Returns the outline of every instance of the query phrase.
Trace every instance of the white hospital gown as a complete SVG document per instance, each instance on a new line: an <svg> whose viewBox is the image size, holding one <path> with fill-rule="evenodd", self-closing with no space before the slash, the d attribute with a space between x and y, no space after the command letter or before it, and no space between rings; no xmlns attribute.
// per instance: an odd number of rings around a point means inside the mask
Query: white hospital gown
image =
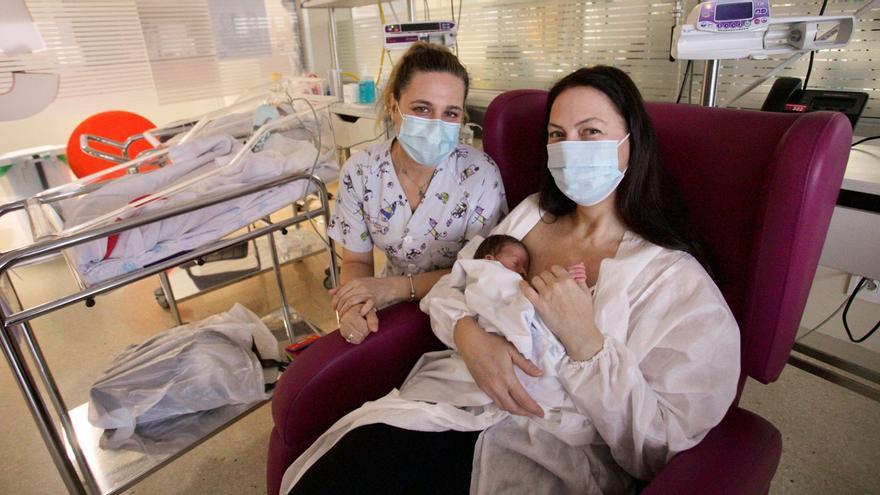
<svg viewBox="0 0 880 495"><path fill-rule="evenodd" d="M606 338L602 349L590 360L581 362L565 357L554 370L577 410L590 421L587 447L572 447L526 417L510 415L493 408L464 408L405 399L409 384L418 376L421 360L403 385L377 401L369 402L339 420L292 464L284 476L282 494L286 494L298 478L348 431L364 424L381 423L421 431L482 431L475 448L471 487L471 494L514 493L627 493L633 490L633 478L652 479L673 455L697 445L723 417L735 397L739 375L739 329L720 292L696 260L688 254L653 245L632 232L626 232L614 258L602 260L594 296L595 323ZM422 301L422 308L430 312L432 327L439 339L454 348L452 335L455 320L470 313L462 297L458 297L458 311L431 311L436 297L454 301L461 292L451 287L448 276L442 278ZM492 232L522 239L541 218L535 194L526 199ZM453 384L462 377L450 376L448 381Z"/></svg>
<svg viewBox="0 0 880 495"><path fill-rule="evenodd" d="M346 161L341 174L337 204L328 227L329 235L352 252L370 252L374 245L385 251L387 258L384 275L395 276L420 273L447 268L455 261L458 252L467 241L476 235L484 235L494 227L507 210L503 186L497 167L488 155L469 146L460 144L436 169L435 174L426 191L425 197L413 213L394 168L390 154L391 139L370 147Z"/></svg>

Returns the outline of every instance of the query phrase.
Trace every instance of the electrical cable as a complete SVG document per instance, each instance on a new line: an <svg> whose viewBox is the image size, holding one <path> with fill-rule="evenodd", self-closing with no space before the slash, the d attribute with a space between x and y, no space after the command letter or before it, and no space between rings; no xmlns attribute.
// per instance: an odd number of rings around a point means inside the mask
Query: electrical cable
<svg viewBox="0 0 880 495"><path fill-rule="evenodd" d="M811 51L810 54L808 66L805 76L803 86L803 90L807 89L813 66L814 60L815 51ZM828 0L823 0L823 2L818 15L823 15L827 7Z"/></svg>
<svg viewBox="0 0 880 495"><path fill-rule="evenodd" d="M454 0L450 0L451 17L452 21L456 23L457 28L458 24L456 20ZM454 46L454 52L457 58L459 54L459 49L457 37ZM461 7L461 0L460 0L459 5L459 10ZM459 13L459 19L460 17L460 11Z"/></svg>
<svg viewBox="0 0 880 495"><path fill-rule="evenodd" d="M293 104L296 101L304 101L309 107L315 120L316 132L313 134L317 139L316 156L309 173L312 177L320 160L322 144L322 137L320 129L320 121L318 117L317 112L312 104L308 99L300 97L295 98L291 96L289 92L285 90L285 93L291 106L292 111L297 112ZM303 211L310 225L317 236L334 256L341 259L340 255L333 250L329 242L317 229L315 224L315 220L311 215L307 205L305 203ZM305 129L311 133L311 131L305 123L300 119L298 119ZM308 194L308 186L302 197L307 198ZM303 200L307 203L308 199Z"/></svg>
<svg viewBox="0 0 880 495"><path fill-rule="evenodd" d="M688 78L689 71L692 66L692 60L688 60L684 71L684 75L679 89L678 95L676 99L676 103L680 103L683 96L684 89L685 89Z"/></svg>
<svg viewBox="0 0 880 495"><path fill-rule="evenodd" d="M388 3L387 1L389 8L390 8L395 21L395 23L400 23L399 17L398 16L394 7L393 1L389 1Z"/></svg>
<svg viewBox="0 0 880 495"><path fill-rule="evenodd" d="M428 5L428 1L427 0L423 0L423 4L425 9L426 20L430 20L431 16L430 14L430 10Z"/></svg>
<svg viewBox="0 0 880 495"><path fill-rule="evenodd" d="M799 341L805 338L823 326L841 311L844 307L849 299L847 296L834 311L826 318L820 323L812 328L802 335L795 340Z"/></svg>
<svg viewBox="0 0 880 495"><path fill-rule="evenodd" d="M850 340L854 343L859 343L863 342L872 336L880 327L880 320L874 325L872 329L868 331L865 335L858 339L854 338L848 324L847 318L848 312L853 301L858 293L870 279L862 277L856 287L852 295L847 299L845 308L844 309L842 317L844 328Z"/></svg>
<svg viewBox="0 0 880 495"><path fill-rule="evenodd" d="M378 87L380 83L384 64L385 54L386 50L385 50L384 45L381 50L380 61L378 72L375 83L375 86ZM381 22L383 26L386 24L386 20L382 6L382 2L380 2L377 4Z"/></svg>
<svg viewBox="0 0 880 495"><path fill-rule="evenodd" d="M873 136L864 138L857 141L850 146L854 147L865 142L880 139L880 135L876 136Z"/></svg>
<svg viewBox="0 0 880 495"><path fill-rule="evenodd" d="M387 128L381 133L372 138L368 139L349 145L348 148L352 148L359 145L374 141L386 135L390 129L390 127Z"/></svg>

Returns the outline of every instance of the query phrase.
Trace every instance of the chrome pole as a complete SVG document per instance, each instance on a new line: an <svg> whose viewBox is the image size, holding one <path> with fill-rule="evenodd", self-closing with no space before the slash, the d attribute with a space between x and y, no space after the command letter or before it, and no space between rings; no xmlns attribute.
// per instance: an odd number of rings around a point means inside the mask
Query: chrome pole
<svg viewBox="0 0 880 495"><path fill-rule="evenodd" d="M161 287L176 323L179 326L183 324L172 287L166 271L159 272L159 278Z"/></svg>
<svg viewBox="0 0 880 495"><path fill-rule="evenodd" d="M719 60L707 60L705 64L702 89L701 94L701 103L703 106L712 107L716 105L716 97L717 83L719 68Z"/></svg>
<svg viewBox="0 0 880 495"><path fill-rule="evenodd" d="M290 309L289 309L280 266L276 243L273 231L268 234L269 240L269 245L272 261L274 275L279 294L284 326L290 343L295 342L293 329L291 319Z"/></svg>
<svg viewBox="0 0 880 495"><path fill-rule="evenodd" d="M74 458L80 469L81 474L89 493L100 494L100 489L93 475L77 438L73 424L68 413L68 409L41 349L33 333L33 329L29 322L23 322L19 327L22 332L38 373L46 389L51 402L59 418L63 432Z"/></svg>
<svg viewBox="0 0 880 495"><path fill-rule="evenodd" d="M23 356L12 335L11 328L0 320L0 345L29 410L68 492L77 495L86 495L86 490L79 477L75 467L67 456L63 446L63 440L59 434L53 420L29 370ZM4 305L0 296L0 306Z"/></svg>
<svg viewBox="0 0 880 495"><path fill-rule="evenodd" d="M343 99L341 73L337 42L337 32L335 8L329 8L329 23L330 45L331 65L330 84L333 92L333 96L337 97L340 102Z"/></svg>

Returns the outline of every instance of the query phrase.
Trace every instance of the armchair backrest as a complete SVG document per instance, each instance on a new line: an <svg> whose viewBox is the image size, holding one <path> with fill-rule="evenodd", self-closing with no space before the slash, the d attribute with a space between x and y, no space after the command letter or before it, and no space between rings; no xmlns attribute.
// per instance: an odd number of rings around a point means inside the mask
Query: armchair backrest
<svg viewBox="0 0 880 495"><path fill-rule="evenodd" d="M840 113L818 112L799 115L723 109L663 103L646 104L657 133L661 163L673 179L686 204L693 224L712 249L720 288L739 323L742 337L742 373L765 383L773 382L782 370L789 355L813 279L847 161L852 133L849 121ZM499 165L511 208L540 187L542 169L547 165L544 139L545 90L516 90L501 94L491 103L484 118L483 148Z"/></svg>

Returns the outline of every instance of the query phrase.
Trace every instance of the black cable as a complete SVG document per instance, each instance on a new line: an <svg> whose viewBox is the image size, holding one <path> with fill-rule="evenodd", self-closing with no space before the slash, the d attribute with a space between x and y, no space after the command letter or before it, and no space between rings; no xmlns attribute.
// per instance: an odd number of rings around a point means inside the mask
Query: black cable
<svg viewBox="0 0 880 495"><path fill-rule="evenodd" d="M804 80L803 89L806 90L808 85L812 70L813 66L815 52L811 51L810 53L808 66Z"/></svg>
<svg viewBox="0 0 880 495"><path fill-rule="evenodd" d="M855 147L855 146L863 143L869 141L880 139L880 135L876 136L873 136L864 138L857 141L851 145L851 147Z"/></svg>
<svg viewBox="0 0 880 495"><path fill-rule="evenodd" d="M796 341L800 341L819 329L823 326L841 311L844 307L849 299L848 295L833 312L820 323L801 335L796 338Z"/></svg>
<svg viewBox="0 0 880 495"><path fill-rule="evenodd" d="M847 315L851 305L856 296L869 279L865 277L862 277L856 286L854 292L848 299L842 315L844 328L850 340L855 343L859 343L863 342L873 335L880 327L880 319L870 331L859 339L854 338L850 330L847 319Z"/></svg>
<svg viewBox="0 0 880 495"><path fill-rule="evenodd" d="M683 95L684 89L688 80L689 69L691 68L693 60L688 60L684 72L684 76L677 96L676 103L680 103Z"/></svg>
<svg viewBox="0 0 880 495"><path fill-rule="evenodd" d="M808 66L804 80L803 86L803 90L807 89L813 66L815 51L811 51ZM818 15L824 15L827 6L828 0L823 0L823 2Z"/></svg>

